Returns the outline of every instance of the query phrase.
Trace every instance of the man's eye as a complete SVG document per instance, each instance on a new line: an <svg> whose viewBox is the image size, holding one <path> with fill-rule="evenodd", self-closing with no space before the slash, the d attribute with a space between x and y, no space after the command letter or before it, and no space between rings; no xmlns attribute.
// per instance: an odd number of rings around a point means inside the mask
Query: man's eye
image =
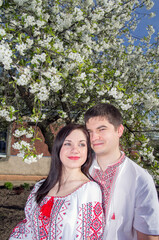
<svg viewBox="0 0 159 240"><path fill-rule="evenodd" d="M99 131L103 131L107 129L106 128L103 128L99 129Z"/></svg>

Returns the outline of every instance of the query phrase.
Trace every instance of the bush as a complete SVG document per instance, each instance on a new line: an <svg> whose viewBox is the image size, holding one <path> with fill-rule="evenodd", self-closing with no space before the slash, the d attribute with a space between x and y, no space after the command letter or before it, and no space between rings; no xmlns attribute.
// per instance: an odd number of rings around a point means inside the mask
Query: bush
<svg viewBox="0 0 159 240"><path fill-rule="evenodd" d="M31 189L30 188L30 187L29 183L25 183L20 186L27 190Z"/></svg>
<svg viewBox="0 0 159 240"><path fill-rule="evenodd" d="M10 190L14 189L13 188L13 184L10 182L5 182L4 185L4 187Z"/></svg>

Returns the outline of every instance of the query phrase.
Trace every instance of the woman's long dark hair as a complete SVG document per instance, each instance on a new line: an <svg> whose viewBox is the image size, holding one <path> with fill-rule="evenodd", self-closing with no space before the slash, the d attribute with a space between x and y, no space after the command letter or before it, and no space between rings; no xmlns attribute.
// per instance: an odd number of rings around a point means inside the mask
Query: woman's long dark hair
<svg viewBox="0 0 159 240"><path fill-rule="evenodd" d="M50 170L48 175L46 179L42 184L38 190L36 194L36 200L38 204L39 204L48 193L55 185L58 181L59 185L59 189L60 188L62 173L62 163L60 159L60 151L64 141L66 138L72 131L77 130L81 130L84 134L86 136L88 152L86 161L81 167L81 171L90 179L92 179L90 175L89 174L89 169L92 163L92 158L90 141L89 134L86 129L85 126L77 124L70 124L65 126L57 133L52 150L51 163Z"/></svg>

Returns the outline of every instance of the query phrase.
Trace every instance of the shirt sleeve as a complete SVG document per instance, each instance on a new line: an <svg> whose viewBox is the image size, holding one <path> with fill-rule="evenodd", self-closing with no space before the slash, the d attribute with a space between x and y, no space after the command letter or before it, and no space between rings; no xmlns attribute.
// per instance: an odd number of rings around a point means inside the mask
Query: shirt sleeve
<svg viewBox="0 0 159 240"><path fill-rule="evenodd" d="M31 214L33 206L36 204L35 199L35 194L39 187L40 187L41 183L41 181L37 183L36 183L27 200L25 207L25 219L18 223L16 227L13 230L10 236L9 240L14 240L18 239L29 240L33 239L32 234Z"/></svg>
<svg viewBox="0 0 159 240"><path fill-rule="evenodd" d="M90 182L85 190L81 196L81 202L82 200L82 196L85 200L85 202L82 202L81 206L79 208L79 212L77 222L77 230L76 228L77 233L76 235L77 239L82 239L77 237L82 235L83 239L87 239L88 236L91 239L103 239L103 232L105 223L104 220L104 214L102 204L102 194L99 185L94 182Z"/></svg>
<svg viewBox="0 0 159 240"><path fill-rule="evenodd" d="M134 227L137 230L144 233L144 234L153 235L159 235L159 204L157 194L153 180L151 176L147 173L146 173L144 178L139 179L138 184L141 186L136 189L138 189L136 197L135 208Z"/></svg>

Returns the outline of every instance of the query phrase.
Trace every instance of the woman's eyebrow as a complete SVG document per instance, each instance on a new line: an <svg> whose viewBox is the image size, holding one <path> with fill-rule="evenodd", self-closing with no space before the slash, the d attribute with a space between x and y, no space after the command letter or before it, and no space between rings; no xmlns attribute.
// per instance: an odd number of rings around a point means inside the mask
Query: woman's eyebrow
<svg viewBox="0 0 159 240"><path fill-rule="evenodd" d="M63 141L66 142L64 141L72 142L72 140L67 139L65 140ZM87 140L83 139L79 141L82 142L84 141L85 143L86 141Z"/></svg>

